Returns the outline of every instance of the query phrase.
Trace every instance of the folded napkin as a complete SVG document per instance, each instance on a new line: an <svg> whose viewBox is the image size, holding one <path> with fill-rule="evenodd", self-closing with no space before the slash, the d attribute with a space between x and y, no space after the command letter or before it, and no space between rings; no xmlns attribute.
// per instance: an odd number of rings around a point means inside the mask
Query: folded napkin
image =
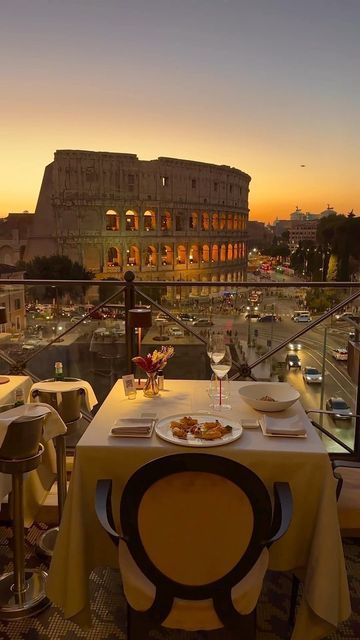
<svg viewBox="0 0 360 640"><path fill-rule="evenodd" d="M47 404L43 403L37 403L33 404L28 404L20 405L0 414L0 447L3 442L10 424L17 419L32 417L39 417L46 416L43 431L43 440L47 441L60 434L66 433L66 426L54 408Z"/></svg>
<svg viewBox="0 0 360 640"><path fill-rule="evenodd" d="M265 435L302 436L306 436L306 429L304 424L298 415L284 417L279 415L275 417L274 416L264 415L262 421L263 431Z"/></svg>
<svg viewBox="0 0 360 640"><path fill-rule="evenodd" d="M59 394L58 403L59 404L61 400L61 393L67 391L83 389L85 393L85 402L86 406L89 411L98 403L96 396L90 383L84 380L78 380L76 381L49 381L51 382L41 381L33 384L30 391L30 400L32 397L32 391L36 390L46 393L54 393Z"/></svg>
<svg viewBox="0 0 360 640"><path fill-rule="evenodd" d="M123 437L151 437L155 424L155 420L151 418L122 418L117 420L116 420L110 432L110 436Z"/></svg>

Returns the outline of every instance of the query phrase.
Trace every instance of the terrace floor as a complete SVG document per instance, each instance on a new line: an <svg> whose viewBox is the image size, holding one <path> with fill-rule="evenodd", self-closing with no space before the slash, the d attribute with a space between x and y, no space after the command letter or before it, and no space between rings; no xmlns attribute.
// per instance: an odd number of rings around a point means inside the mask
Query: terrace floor
<svg viewBox="0 0 360 640"><path fill-rule="evenodd" d="M0 622L0 640L84 640L126 640L125 605L119 573L112 569L102 568L92 573L90 580L93 624L92 629L81 629L71 622L65 620L60 610L52 606L36 617L10 622ZM287 623L291 578L289 574L268 572L258 607L257 631L257 640L289 640L290 630ZM353 614L350 619L341 625L336 632L329 636L327 640L354 640L360 638L360 549L359 540L345 539L344 548L352 601ZM9 544L11 537L11 529L5 526L0 526L0 573L11 570L11 555ZM26 541L26 566L37 567L41 565L33 550L37 537L46 527L40 523L29 529ZM148 640L198 640L201 636L180 631L168 631L164 629L151 632Z"/></svg>

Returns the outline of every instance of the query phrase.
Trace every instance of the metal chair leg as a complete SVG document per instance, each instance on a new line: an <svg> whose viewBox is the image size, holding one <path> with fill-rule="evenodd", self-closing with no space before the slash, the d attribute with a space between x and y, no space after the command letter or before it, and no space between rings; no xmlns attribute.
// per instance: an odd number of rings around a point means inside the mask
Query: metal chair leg
<svg viewBox="0 0 360 640"><path fill-rule="evenodd" d="M0 619L9 620L31 616L36 614L50 605L45 593L45 584L47 573L41 570L25 570L24 518L23 493L23 475L20 471L12 475L13 506L14 510L13 517L14 557L14 571L0 576Z"/></svg>
<svg viewBox="0 0 360 640"><path fill-rule="evenodd" d="M58 513L59 524L60 524L66 499L67 491L66 462L66 452L65 435L61 434L56 437L56 454L57 476ZM37 549L40 555L43 555L50 558L53 554L59 528L58 526L47 530L40 536L37 545Z"/></svg>

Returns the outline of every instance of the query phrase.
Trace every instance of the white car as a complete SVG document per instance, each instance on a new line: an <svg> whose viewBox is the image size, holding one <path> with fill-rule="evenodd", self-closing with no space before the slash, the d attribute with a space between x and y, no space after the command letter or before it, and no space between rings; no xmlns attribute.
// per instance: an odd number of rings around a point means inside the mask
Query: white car
<svg viewBox="0 0 360 640"><path fill-rule="evenodd" d="M309 313L307 312L305 312L298 315L293 318L294 322L298 322L296 323L303 322L311 322L312 319Z"/></svg>
<svg viewBox="0 0 360 640"><path fill-rule="evenodd" d="M292 351L298 351L302 349L302 345L300 343L296 342L292 342L287 345L287 348Z"/></svg>
<svg viewBox="0 0 360 640"><path fill-rule="evenodd" d="M175 337L184 337L184 331L177 327L171 327L169 330L169 335Z"/></svg>
<svg viewBox="0 0 360 640"><path fill-rule="evenodd" d="M304 367L303 372L303 379L305 383L309 384L313 383L317 383L317 384L321 383L323 378L321 372L317 369L316 368L307 366L308 367Z"/></svg>
<svg viewBox="0 0 360 640"><path fill-rule="evenodd" d="M347 361L348 359L348 352L346 348L335 348L337 349L333 349L332 356L337 360L343 361Z"/></svg>

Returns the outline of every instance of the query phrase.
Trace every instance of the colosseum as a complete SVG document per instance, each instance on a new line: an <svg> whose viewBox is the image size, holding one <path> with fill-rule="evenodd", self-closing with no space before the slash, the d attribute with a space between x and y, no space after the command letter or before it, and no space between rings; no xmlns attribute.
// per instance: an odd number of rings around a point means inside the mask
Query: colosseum
<svg viewBox="0 0 360 640"><path fill-rule="evenodd" d="M247 252L246 237L250 175L229 166L162 157L148 161L140 160L133 154L68 150L55 151L54 161L46 167L25 255L26 261L37 255L63 254L78 261L99 278L120 278L125 270L132 269L138 279L153 280L243 281L246 276Z"/></svg>

